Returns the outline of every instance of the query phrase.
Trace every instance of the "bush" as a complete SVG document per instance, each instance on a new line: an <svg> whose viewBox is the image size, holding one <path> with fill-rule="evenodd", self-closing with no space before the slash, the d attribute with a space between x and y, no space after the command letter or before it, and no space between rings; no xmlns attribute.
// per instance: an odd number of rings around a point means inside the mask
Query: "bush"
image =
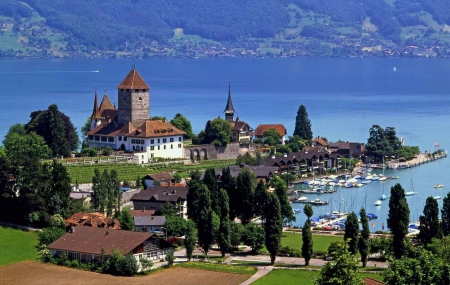
<svg viewBox="0 0 450 285"><path fill-rule="evenodd" d="M168 263L168 267L169 267L173 266L174 260L175 259L174 255L172 251L169 251L166 256L165 259Z"/></svg>
<svg viewBox="0 0 450 285"><path fill-rule="evenodd" d="M131 276L137 273L138 269L138 266L137 261L134 256L130 253L118 259L116 263L115 264L115 269L118 275L127 276Z"/></svg>
<svg viewBox="0 0 450 285"><path fill-rule="evenodd" d="M95 149L91 148L85 148L81 150L80 155L82 156L86 156L93 157L97 156L97 151Z"/></svg>
<svg viewBox="0 0 450 285"><path fill-rule="evenodd" d="M278 254L280 256L298 257L302 257L300 250L291 248L288 246L286 246L281 248Z"/></svg>
<svg viewBox="0 0 450 285"><path fill-rule="evenodd" d="M70 262L70 267L78 268L80 265L78 261L78 260L75 259Z"/></svg>
<svg viewBox="0 0 450 285"><path fill-rule="evenodd" d="M110 147L106 147L101 150L102 151L102 155L107 156L111 155L112 151L112 148Z"/></svg>

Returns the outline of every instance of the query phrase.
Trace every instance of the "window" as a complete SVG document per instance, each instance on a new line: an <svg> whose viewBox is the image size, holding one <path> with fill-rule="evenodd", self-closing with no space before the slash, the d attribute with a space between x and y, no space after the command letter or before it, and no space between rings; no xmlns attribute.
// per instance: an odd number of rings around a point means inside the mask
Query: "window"
<svg viewBox="0 0 450 285"><path fill-rule="evenodd" d="M114 137L108 137L108 142L114 142Z"/></svg>
<svg viewBox="0 0 450 285"><path fill-rule="evenodd" d="M142 97L139 97L139 101L142 101Z"/></svg>
<svg viewBox="0 0 450 285"><path fill-rule="evenodd" d="M126 100L126 97L124 95L123 100Z"/></svg>
<svg viewBox="0 0 450 285"><path fill-rule="evenodd" d="M107 137L101 137L101 141L104 142L108 141L107 140Z"/></svg>
<svg viewBox="0 0 450 285"><path fill-rule="evenodd" d="M118 141L122 141L122 136L118 136Z"/></svg>
<svg viewBox="0 0 450 285"><path fill-rule="evenodd" d="M154 157L154 153L151 153L151 157L153 158Z"/></svg>
<svg viewBox="0 0 450 285"><path fill-rule="evenodd" d="M151 146L150 149L152 152L154 150L154 146Z"/></svg>
<svg viewBox="0 0 450 285"><path fill-rule="evenodd" d="M124 91L124 89L120 89L120 91Z"/></svg>
<svg viewBox="0 0 450 285"><path fill-rule="evenodd" d="M99 141L100 140L99 136L95 136L95 141Z"/></svg>
<svg viewBox="0 0 450 285"><path fill-rule="evenodd" d="M158 139L158 143L160 143L160 139Z"/></svg>
<svg viewBox="0 0 450 285"><path fill-rule="evenodd" d="M126 141L127 141L127 137L124 137L123 140Z"/></svg>
<svg viewBox="0 0 450 285"><path fill-rule="evenodd" d="M167 139L165 137L163 140L163 143L166 143L167 141Z"/></svg>
<svg viewBox="0 0 450 285"><path fill-rule="evenodd" d="M88 136L89 140L93 140L93 136L91 135Z"/></svg>
<svg viewBox="0 0 450 285"><path fill-rule="evenodd" d="M134 144L135 143L135 139L131 139L131 143Z"/></svg>
<svg viewBox="0 0 450 285"><path fill-rule="evenodd" d="M164 149L166 149L166 145L164 145Z"/></svg>
<svg viewBox="0 0 450 285"><path fill-rule="evenodd" d="M158 150L160 150L160 146L158 146Z"/></svg>
<svg viewBox="0 0 450 285"><path fill-rule="evenodd" d="M136 88L135 92L139 92L138 88L137 90Z"/></svg>
<svg viewBox="0 0 450 285"><path fill-rule="evenodd" d="M181 142L182 141L182 137L179 137L179 141Z"/></svg>
<svg viewBox="0 0 450 285"><path fill-rule="evenodd" d="M171 143L171 149L173 149L173 145Z"/></svg>
<svg viewBox="0 0 450 285"><path fill-rule="evenodd" d="M132 147L133 151L135 150L135 146Z"/></svg>
<svg viewBox="0 0 450 285"><path fill-rule="evenodd" d="M141 151L143 151L143 146L140 147ZM145 159L143 157L142 155L142 159Z"/></svg>
<svg viewBox="0 0 450 285"><path fill-rule="evenodd" d="M170 138L170 142L174 142L174 138Z"/></svg>
<svg viewBox="0 0 450 285"><path fill-rule="evenodd" d="M154 139L151 139L150 142L152 144L154 144Z"/></svg>
<svg viewBox="0 0 450 285"><path fill-rule="evenodd" d="M183 146L180 144L178 144L178 148L181 148Z"/></svg>
<svg viewBox="0 0 450 285"><path fill-rule="evenodd" d="M145 92L145 89L140 90L143 92Z"/></svg>
<svg viewBox="0 0 450 285"><path fill-rule="evenodd" d="M144 144L144 140L141 140L141 144Z"/></svg>

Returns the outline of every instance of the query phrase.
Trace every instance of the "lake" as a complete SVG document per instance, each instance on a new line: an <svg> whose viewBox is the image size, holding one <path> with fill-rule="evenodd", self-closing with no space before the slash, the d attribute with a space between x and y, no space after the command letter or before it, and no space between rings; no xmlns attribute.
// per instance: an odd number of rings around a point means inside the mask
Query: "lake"
<svg viewBox="0 0 450 285"><path fill-rule="evenodd" d="M447 133L450 128L450 59L421 59L379 58L375 59L343 58L258 58L254 59L144 59L136 61L136 68L150 87L151 116L165 116L170 119L177 113L181 113L191 121L195 134L203 129L207 120L223 115L230 81L234 106L240 119L249 123L253 128L262 123L280 123L285 125L290 136L293 132L296 113L301 104L305 105L311 122L314 136L326 137L330 141L344 140L364 143L368 139L370 126L375 125L396 127L397 135L405 137L405 145L418 145L422 151L434 149L434 143L439 142L444 149L450 142L450 137ZM95 89L101 94L106 90L113 102L117 100L117 87L131 69L131 59L0 59L0 80L2 109L0 113L0 138L4 136L13 123L27 123L32 111L43 109L54 103L58 105L60 110L71 118L78 130L91 114ZM449 165L448 158L411 169L397 171L398 180L384 182L387 193L394 182L400 182L407 191L411 186L411 177L418 194L409 198L412 215L420 209L429 195L446 195L450 186L450 178L446 175ZM371 208L381 190L376 184L356 189L342 189L341 193L347 201L353 200L354 210L359 210L367 193L367 211L379 214L381 218L376 223L375 230L385 219L388 207L387 199L379 209ZM447 186L438 191L431 186L439 182ZM301 226L305 215L300 214L297 223ZM333 193L330 199L340 201L339 195ZM316 211L326 211L324 206Z"/></svg>

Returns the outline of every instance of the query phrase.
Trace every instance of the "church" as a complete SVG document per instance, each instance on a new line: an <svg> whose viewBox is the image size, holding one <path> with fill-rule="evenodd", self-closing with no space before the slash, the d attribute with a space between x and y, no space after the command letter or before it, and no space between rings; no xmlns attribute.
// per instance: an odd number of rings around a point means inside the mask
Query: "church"
<svg viewBox="0 0 450 285"><path fill-rule="evenodd" d="M88 133L88 139L89 147L94 148L99 148L110 147L115 150L120 150L126 152L133 153L140 163L145 163L150 162L155 158L184 158L183 136L185 132L177 128L165 119L161 120L151 120L150 113L150 88L134 67L132 69L117 88L118 92L118 106L113 105L105 91L105 93L99 107L98 103L97 92L95 94L93 110L91 117L90 131Z"/></svg>

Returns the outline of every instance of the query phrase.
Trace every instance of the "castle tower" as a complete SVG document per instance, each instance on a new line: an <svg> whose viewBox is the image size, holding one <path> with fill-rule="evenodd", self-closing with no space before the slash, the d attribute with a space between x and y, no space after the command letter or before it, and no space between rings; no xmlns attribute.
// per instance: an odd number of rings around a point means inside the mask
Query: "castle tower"
<svg viewBox="0 0 450 285"><path fill-rule="evenodd" d="M94 103L93 112L90 118L91 118L90 130L91 129L93 129L99 125L100 125L102 117L101 117L99 108L98 107L98 99L97 92L95 92L95 96Z"/></svg>
<svg viewBox="0 0 450 285"><path fill-rule="evenodd" d="M125 124L131 122L137 128L150 118L150 88L135 69L133 64L133 68L118 87L118 124Z"/></svg>
<svg viewBox="0 0 450 285"><path fill-rule="evenodd" d="M228 99L226 107L224 111L225 115L225 119L230 122L233 122L234 118L234 115L235 111L232 103L231 94L230 83L229 86Z"/></svg>

